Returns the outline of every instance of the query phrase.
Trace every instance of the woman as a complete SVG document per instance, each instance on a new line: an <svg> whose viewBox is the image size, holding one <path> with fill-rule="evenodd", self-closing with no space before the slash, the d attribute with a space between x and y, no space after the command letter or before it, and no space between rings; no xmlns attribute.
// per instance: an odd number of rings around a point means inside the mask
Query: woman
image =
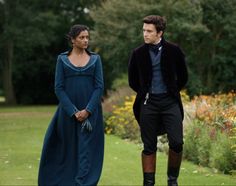
<svg viewBox="0 0 236 186"><path fill-rule="evenodd" d="M97 185L101 174L103 161L104 149L104 140L103 123L101 103L101 98L103 90L103 81L102 66L100 56L87 50L89 38L89 31L87 27L83 25L73 25L68 35L68 38L72 45L72 50L59 55L57 61L55 79L55 92L59 101L59 105L46 133L42 153L39 171L38 184L42 186L49 185L61 185L65 186L82 185Z"/></svg>

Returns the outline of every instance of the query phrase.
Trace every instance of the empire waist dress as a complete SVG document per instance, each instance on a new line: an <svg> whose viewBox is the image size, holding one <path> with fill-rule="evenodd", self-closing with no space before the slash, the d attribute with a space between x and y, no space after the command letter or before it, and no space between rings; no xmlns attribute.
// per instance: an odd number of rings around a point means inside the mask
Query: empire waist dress
<svg viewBox="0 0 236 186"><path fill-rule="evenodd" d="M83 67L77 67L70 63L68 56L68 51L59 55L57 60L55 80L55 92L59 101L59 105L47 130L44 141L39 169L38 184L41 186L46 186L57 185L64 186L97 185L101 174L104 154L104 139L103 122L101 102L101 98L103 91L103 79L101 59L96 53L89 52L90 56L89 62ZM81 123L77 121L73 115L78 111L85 109L89 111L90 115L88 119L92 126L92 131L81 130Z"/></svg>

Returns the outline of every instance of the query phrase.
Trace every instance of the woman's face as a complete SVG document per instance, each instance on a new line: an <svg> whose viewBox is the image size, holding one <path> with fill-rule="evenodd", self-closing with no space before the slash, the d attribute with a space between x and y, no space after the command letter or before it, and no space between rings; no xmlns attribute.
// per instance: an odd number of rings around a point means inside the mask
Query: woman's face
<svg viewBox="0 0 236 186"><path fill-rule="evenodd" d="M88 47L89 37L89 32L86 30L82 31L80 33L76 38L72 39L72 41L73 49L75 47L79 49L86 49Z"/></svg>

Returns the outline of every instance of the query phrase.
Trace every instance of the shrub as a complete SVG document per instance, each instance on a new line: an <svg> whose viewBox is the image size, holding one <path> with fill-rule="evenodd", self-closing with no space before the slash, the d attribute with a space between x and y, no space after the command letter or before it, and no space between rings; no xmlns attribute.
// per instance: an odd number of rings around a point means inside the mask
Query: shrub
<svg viewBox="0 0 236 186"><path fill-rule="evenodd" d="M233 173L236 168L235 148L233 148L235 143L235 138L230 137L227 132L222 132L221 130L217 130L215 127L207 125L201 121L195 120L186 128L185 133L184 157L185 158L194 162L194 163L209 167L214 168L225 173Z"/></svg>
<svg viewBox="0 0 236 186"><path fill-rule="evenodd" d="M197 138L197 143L196 147L198 152L198 158L197 156L199 164L203 166L208 166L209 162L209 151L211 148L211 143L212 139L210 139L210 131L212 130L207 127L203 128L202 126L201 129L201 133L198 139Z"/></svg>
<svg viewBox="0 0 236 186"><path fill-rule="evenodd" d="M128 76L128 74L126 73L122 73L124 74L121 74L119 78L117 78L113 81L111 89L114 90L115 90L121 87L125 87L126 86L127 88L128 84L128 80L127 82Z"/></svg>
<svg viewBox="0 0 236 186"><path fill-rule="evenodd" d="M210 151L210 159L209 166L213 168L215 168L225 173L229 173L233 170L236 170L236 162L235 155L231 147L232 147L233 143L233 140L226 135L226 134L219 131L218 130L216 140L212 143L212 147Z"/></svg>
<svg viewBox="0 0 236 186"><path fill-rule="evenodd" d="M232 134L231 138L233 142L233 143L231 147L232 150L234 155L233 157L234 159L234 163L236 163L236 128L235 126L232 130ZM231 170L230 172L234 175L236 175L236 170Z"/></svg>
<svg viewBox="0 0 236 186"><path fill-rule="evenodd" d="M105 122L106 124L105 128L105 132L108 134L114 134L121 137L123 139L127 139L135 140L135 141L139 140L140 135L138 123L136 121L134 117L132 108L134 100L135 100L135 96L131 96L131 97L126 96L124 104L119 107L115 106L111 116L107 118Z"/></svg>
<svg viewBox="0 0 236 186"><path fill-rule="evenodd" d="M186 116L188 116L188 122L185 128L185 158L191 160L198 164L205 165L216 168L221 171L228 173L234 173L236 169L235 163L236 161L236 112L236 92L231 92L227 94L219 94L208 96L203 95L194 97L190 102L184 102ZM196 138L196 130L199 134ZM199 122L191 122L194 120Z"/></svg>
<svg viewBox="0 0 236 186"><path fill-rule="evenodd" d="M236 94L234 93L214 95L215 96L202 96L196 97L190 102L186 92L181 92L181 94L187 115L189 119L184 129L184 158L204 166L215 168L225 173L235 173L236 169L236 105L235 107L236 99ZM136 141L140 141L140 134L139 127L134 117L132 108L135 96L126 96L124 100L122 95L118 100L123 100L115 102L120 103L112 108L105 105L105 107L111 110L106 114L105 123L105 132L108 134L114 134L124 139L130 139ZM167 143L166 135L158 137L158 151L167 151L168 148ZM111 99L105 104L111 106L114 101L115 100Z"/></svg>
<svg viewBox="0 0 236 186"><path fill-rule="evenodd" d="M230 133L231 129L236 126L236 93L232 92L231 92L227 94L219 94L211 96L208 96L202 95L194 98L191 102L185 103L185 107L187 112L187 114L192 116L192 119L197 119L205 123L205 124L213 126L227 133Z"/></svg>
<svg viewBox="0 0 236 186"><path fill-rule="evenodd" d="M199 163L198 158L198 149L196 148L197 146L197 139L200 137L202 128L194 123L198 121L194 121L193 123L189 125L185 133L184 138L184 147L183 154L184 158L185 158L197 164Z"/></svg>

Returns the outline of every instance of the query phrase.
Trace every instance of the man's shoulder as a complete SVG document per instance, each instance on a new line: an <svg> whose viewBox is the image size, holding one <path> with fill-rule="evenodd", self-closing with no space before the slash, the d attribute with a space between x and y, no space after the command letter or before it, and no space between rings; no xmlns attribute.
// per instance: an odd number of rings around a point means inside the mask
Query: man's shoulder
<svg viewBox="0 0 236 186"><path fill-rule="evenodd" d="M170 49L179 50L180 48L178 44L173 42L167 41L166 40L163 42L163 46Z"/></svg>
<svg viewBox="0 0 236 186"><path fill-rule="evenodd" d="M184 54L183 50L181 48L178 44L168 41L165 41L163 44L164 48L167 52L168 53L180 54Z"/></svg>

